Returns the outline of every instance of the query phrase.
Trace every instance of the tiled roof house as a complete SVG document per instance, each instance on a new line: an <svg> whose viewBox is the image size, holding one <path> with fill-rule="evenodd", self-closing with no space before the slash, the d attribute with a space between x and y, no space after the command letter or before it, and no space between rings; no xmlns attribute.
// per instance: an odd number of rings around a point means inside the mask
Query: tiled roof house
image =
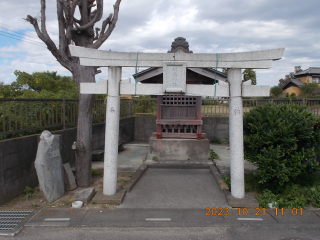
<svg viewBox="0 0 320 240"><path fill-rule="evenodd" d="M318 83L316 84L320 85L320 68L316 67L311 67L308 69L295 74L295 79L290 79L290 81L282 87L283 89L283 93L287 93L290 95L291 93L295 93L296 95L300 95L301 91L300 87L305 83Z"/></svg>

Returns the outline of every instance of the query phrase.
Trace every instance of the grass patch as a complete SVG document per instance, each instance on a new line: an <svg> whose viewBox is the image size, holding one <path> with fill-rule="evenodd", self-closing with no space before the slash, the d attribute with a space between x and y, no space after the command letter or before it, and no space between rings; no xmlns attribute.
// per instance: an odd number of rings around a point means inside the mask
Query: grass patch
<svg viewBox="0 0 320 240"><path fill-rule="evenodd" d="M103 172L99 170L93 169L91 169L92 176L103 176Z"/></svg>
<svg viewBox="0 0 320 240"><path fill-rule="evenodd" d="M266 188L262 185L258 183L258 177L253 173L249 173L245 174L245 192L253 192L257 198L260 208L268 208L268 203L276 203L276 207L289 209L296 208L320 208L320 172L316 173L303 175L299 180L299 182L291 182L286 185L284 189L277 190L270 190ZM231 182L230 175L222 175L223 179L228 186L231 191Z"/></svg>
<svg viewBox="0 0 320 240"><path fill-rule="evenodd" d="M29 197L34 196L38 194L38 191L35 190L30 187L26 186L24 190L25 196L27 198L31 198Z"/></svg>
<svg viewBox="0 0 320 240"><path fill-rule="evenodd" d="M208 160L210 160L215 164L217 163L214 161L219 159L218 153L217 155L213 149L210 149L210 156Z"/></svg>
<svg viewBox="0 0 320 240"><path fill-rule="evenodd" d="M124 178L118 178L117 182L120 183L126 183L128 181Z"/></svg>
<svg viewBox="0 0 320 240"><path fill-rule="evenodd" d="M39 206L37 203L31 203L31 207L35 208Z"/></svg>
<svg viewBox="0 0 320 240"><path fill-rule="evenodd" d="M210 142L216 144L221 144L222 143L221 140L215 137L214 137L212 141Z"/></svg>

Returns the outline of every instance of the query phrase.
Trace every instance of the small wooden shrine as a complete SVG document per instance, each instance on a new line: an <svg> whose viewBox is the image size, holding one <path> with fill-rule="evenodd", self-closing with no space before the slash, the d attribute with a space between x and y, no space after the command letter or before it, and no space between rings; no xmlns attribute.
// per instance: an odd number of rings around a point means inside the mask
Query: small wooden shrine
<svg viewBox="0 0 320 240"><path fill-rule="evenodd" d="M202 131L202 126L203 124L201 112L202 100L200 96L169 95L163 95L157 97L157 118L156 122L157 126L157 131L156 135L157 139L166 138L194 138L201 139L207 137Z"/></svg>

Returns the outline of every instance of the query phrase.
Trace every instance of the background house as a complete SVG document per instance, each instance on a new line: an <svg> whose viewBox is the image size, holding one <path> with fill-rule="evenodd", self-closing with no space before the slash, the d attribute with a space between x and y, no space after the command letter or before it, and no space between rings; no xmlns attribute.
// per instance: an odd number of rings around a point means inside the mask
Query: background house
<svg viewBox="0 0 320 240"><path fill-rule="evenodd" d="M297 96L301 94L301 90L300 87L305 83L318 83L316 84L320 85L320 68L316 67L310 67L309 69L299 72L295 74L295 79L290 79L290 81L282 87L283 91L283 93L287 93L290 95L294 92Z"/></svg>

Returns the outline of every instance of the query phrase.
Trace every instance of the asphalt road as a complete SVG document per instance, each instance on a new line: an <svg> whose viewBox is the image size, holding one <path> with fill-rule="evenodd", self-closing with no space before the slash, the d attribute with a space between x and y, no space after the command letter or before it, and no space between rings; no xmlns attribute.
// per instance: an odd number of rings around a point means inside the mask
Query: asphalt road
<svg viewBox="0 0 320 240"><path fill-rule="evenodd" d="M123 240L127 239L134 240L141 240L146 239L150 240L155 239L159 240L164 239L168 240L171 239L179 240L196 239L209 239L226 240L230 239L239 240L260 240L258 239L271 240L313 240L320 239L320 227L296 224L298 226L276 225L256 225L254 224L250 226L202 227L175 228L167 227L153 228L155 227L127 228L110 228L102 227L98 228L79 227L75 228L65 227L25 227L16 237L3 237L3 239L11 239L15 240L22 239L31 239L35 240L40 239L48 239L67 240L71 239L84 240L95 240L102 239Z"/></svg>

